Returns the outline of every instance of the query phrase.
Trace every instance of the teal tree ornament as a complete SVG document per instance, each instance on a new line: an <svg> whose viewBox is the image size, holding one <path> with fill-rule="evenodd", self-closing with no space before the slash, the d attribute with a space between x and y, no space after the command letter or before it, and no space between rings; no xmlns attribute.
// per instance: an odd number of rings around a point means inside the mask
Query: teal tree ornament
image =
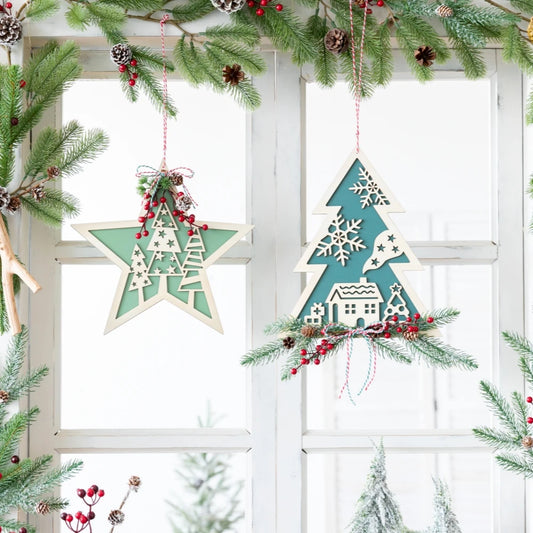
<svg viewBox="0 0 533 533"><path fill-rule="evenodd" d="M166 300L218 331L223 332L206 271L210 266L252 229L252 225L198 221L187 211L194 205L188 194L179 190L183 182L183 176L164 168L156 173L150 189L145 195L144 212L137 220L122 222L110 222L72 225L75 229L119 267L122 272L105 329L106 334L160 301Z"/></svg>
<svg viewBox="0 0 533 533"><path fill-rule="evenodd" d="M311 278L296 305L293 315L304 320L307 324L341 323L353 328L365 328L375 323L390 320L395 316L402 321L416 313L423 314L424 308L403 274L405 270L422 270L421 265L389 216L393 212L404 212L401 207L367 159L360 153L353 152L343 166L314 213L327 215L321 228L306 250L296 267L296 271L311 273Z"/></svg>

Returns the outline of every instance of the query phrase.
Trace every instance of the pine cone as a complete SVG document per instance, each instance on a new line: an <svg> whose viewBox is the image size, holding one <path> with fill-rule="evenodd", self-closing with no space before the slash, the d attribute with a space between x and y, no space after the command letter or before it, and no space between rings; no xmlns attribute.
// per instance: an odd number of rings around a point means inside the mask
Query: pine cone
<svg viewBox="0 0 533 533"><path fill-rule="evenodd" d="M309 339L318 335L318 329L310 325L304 325L301 329L301 334Z"/></svg>
<svg viewBox="0 0 533 533"><path fill-rule="evenodd" d="M524 436L521 442L522 442L522 446L527 449L529 449L533 448L533 437L528 435Z"/></svg>
<svg viewBox="0 0 533 533"><path fill-rule="evenodd" d="M283 339L283 344L284 348L289 349L290 349L294 348L295 344L295 339L289 336Z"/></svg>
<svg viewBox="0 0 533 533"><path fill-rule="evenodd" d="M5 210L9 204L9 203L11 199L10 193L8 191L5 187L0 186L0 210Z"/></svg>
<svg viewBox="0 0 533 533"><path fill-rule="evenodd" d="M452 8L446 5L442 4L436 8L435 13L439 16L443 18L448 18L452 16L453 16L454 12Z"/></svg>
<svg viewBox="0 0 533 533"><path fill-rule="evenodd" d="M229 13L227 14L233 13L241 9L245 5L246 0L211 0L214 7L218 10L222 12Z"/></svg>
<svg viewBox="0 0 533 533"><path fill-rule="evenodd" d="M49 513L50 512L50 508L49 504L43 501L41 501L37 504L36 509L36 511L38 514L45 515Z"/></svg>
<svg viewBox="0 0 533 533"><path fill-rule="evenodd" d="M6 208L8 214L15 214L20 208L22 203L19 197L11 197L11 198Z"/></svg>
<svg viewBox="0 0 533 533"><path fill-rule="evenodd" d="M113 510L109 513L108 517L108 521L114 526L114 525L118 525L123 523L125 519L125 515L122 511L117 509L118 510Z"/></svg>
<svg viewBox="0 0 533 533"><path fill-rule="evenodd" d="M176 202L177 209L181 211L186 212L191 208L192 204L192 200L189 196L185 195L178 197L178 198Z"/></svg>
<svg viewBox="0 0 533 533"><path fill-rule="evenodd" d="M414 53L415 60L422 66L427 67L431 66L436 55L435 51L431 47L427 46L420 46Z"/></svg>
<svg viewBox="0 0 533 533"><path fill-rule="evenodd" d="M335 28L328 31L324 38L324 43L327 50L335 54L340 54L346 50L348 46L349 41L347 33L343 29Z"/></svg>
<svg viewBox="0 0 533 533"><path fill-rule="evenodd" d="M15 17L11 15L5 15L2 17L0 17L0 43L9 45L13 44L18 41L22 38L22 25L20 21Z"/></svg>
<svg viewBox="0 0 533 533"><path fill-rule="evenodd" d="M243 81L245 77L245 73L241 70L241 66L237 64L233 64L233 66L226 65L223 69L223 81L232 85L238 85L242 81Z"/></svg>
<svg viewBox="0 0 533 533"><path fill-rule="evenodd" d="M9 397L10 397L8 392L3 390L0 390L0 404L5 403L6 403L9 401Z"/></svg>
<svg viewBox="0 0 533 533"><path fill-rule="evenodd" d="M120 43L113 46L110 51L110 56L112 61L117 65L127 65L132 59L132 52L130 48L127 44Z"/></svg>
<svg viewBox="0 0 533 533"><path fill-rule="evenodd" d="M34 199L38 202L42 200L46 195L46 193L43 185L38 185L38 186L31 188L30 191Z"/></svg>
<svg viewBox="0 0 533 533"><path fill-rule="evenodd" d="M55 166L52 166L47 169L47 175L50 180L54 179L60 176L60 171L59 167Z"/></svg>
<svg viewBox="0 0 533 533"><path fill-rule="evenodd" d="M172 171L168 173L168 177L174 186L179 186L183 184L183 175L180 173L176 171Z"/></svg>
<svg viewBox="0 0 533 533"><path fill-rule="evenodd" d="M136 492L137 492L141 484L141 479L137 476L131 476L128 483L132 490Z"/></svg>
<svg viewBox="0 0 533 533"><path fill-rule="evenodd" d="M419 335L419 333L415 331L411 331L405 330L403 333L403 337L408 341L414 341L418 339Z"/></svg>

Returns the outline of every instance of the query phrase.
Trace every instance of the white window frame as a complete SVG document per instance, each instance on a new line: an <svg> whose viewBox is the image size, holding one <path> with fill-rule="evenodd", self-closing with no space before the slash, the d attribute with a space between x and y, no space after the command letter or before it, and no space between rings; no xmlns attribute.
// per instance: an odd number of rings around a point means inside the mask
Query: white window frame
<svg viewBox="0 0 533 533"><path fill-rule="evenodd" d="M228 452L248 452L247 533L306 533L306 455L320 453L371 453L370 436L383 435L388 452L453 452L476 453L488 451L468 430L376 431L335 431L305 429L305 376L281 383L276 364L251 369L248 374L247 429L83 430L60 430L59 419L60 328L56 313L60 300L60 265L80 263L107 263L106 259L85 242L59 243L59 233L24 218L18 231L20 254L37 280L43 280L44 290L32 296L23 288L19 308L30 329L30 366L49 365L52 374L30 399L41 408L41 414L30 430L26 449L33 456L44 453L89 453L213 451ZM247 344L254 347L266 341L262 328L280 315L291 311L301 291L304 276L292 272L301 255L305 231L305 91L311 73L293 66L287 54L265 51L268 73L254 81L264 98L260 109L248 117L247 154L247 204L250 222L255 225L252 242L243 241L222 259L226 263L247 264ZM524 231L525 149L523 144L524 82L517 68L502 61L500 50L484 50L493 92L493 213L493 233L499 241L410 242L423 265L484 264L493 266L494 307L493 328L493 381L505 392L524 388L513 352L503 344L499 332L505 330L525 332L525 287ZM493 533L526 532L526 483L519 477L493 466ZM454 77L461 68L453 63L438 68L438 77ZM82 40L85 48L101 47L107 56L107 47L100 39ZM37 518L38 531L48 531L50 518ZM49 111L50 123L61 123L57 109ZM94 68L88 77L109 75ZM95 56L89 52L84 57L90 66ZM60 531L57 516L51 532ZM43 40L33 38L31 46L39 46ZM407 76L400 66L394 76Z"/></svg>

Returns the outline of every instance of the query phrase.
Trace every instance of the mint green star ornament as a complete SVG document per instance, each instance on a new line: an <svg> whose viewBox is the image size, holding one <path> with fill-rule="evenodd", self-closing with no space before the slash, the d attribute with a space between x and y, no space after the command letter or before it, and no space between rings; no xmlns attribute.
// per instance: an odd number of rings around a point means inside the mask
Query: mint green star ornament
<svg viewBox="0 0 533 533"><path fill-rule="evenodd" d="M223 334L221 324L211 290L206 270L211 265L250 231L252 225L195 221L194 227L179 221L170 208L172 197L167 192L152 214L153 218L148 218L143 226L144 235L138 238L139 221L93 223L73 225L75 229L120 268L122 272L105 329L106 334L162 300L166 300Z"/></svg>

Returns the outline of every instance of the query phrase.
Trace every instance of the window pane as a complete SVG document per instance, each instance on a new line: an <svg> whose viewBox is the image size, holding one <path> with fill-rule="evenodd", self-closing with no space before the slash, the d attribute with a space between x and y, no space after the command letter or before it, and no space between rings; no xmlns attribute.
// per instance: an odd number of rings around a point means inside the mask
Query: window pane
<svg viewBox="0 0 533 533"><path fill-rule="evenodd" d="M136 191L137 179L134 174L140 164L159 168L162 158L162 117L144 97L134 104L127 101L121 91L118 80L79 80L63 97L63 123L75 119L88 128L102 128L110 136L110 145L107 151L79 175L65 183L65 188L81 200L81 215L63 226L62 239L80 240L80 235L69 226L73 223L136 219L141 206L141 198ZM182 81L170 80L169 93L180 110L176 120L169 119L167 164L171 168L182 166L189 167L195 171L195 177L186 183L193 197L199 204L196 214L198 219L231 222L245 222L245 111L227 95L217 95L207 89L193 88ZM198 117L209 117L208 123Z"/></svg>
<svg viewBox="0 0 533 533"><path fill-rule="evenodd" d="M454 370L434 370L423 364L403 365L394 361L378 359L376 377L370 388L359 397L355 408L345 396L341 402L337 398L345 378L346 355L342 352L319 367L306 369L309 428L334 429L371 429L382 428L406 430L439 428L467 429L479 424L490 423L490 414L484 405L479 390L479 381L491 376L492 328L491 267L483 265L427 267L424 271L407 273L414 288L429 308L456 307L461 310L461 315L455 323L442 330L444 340L455 347L460 348L475 356L480 366L476 371ZM370 354L364 342L357 342L351 359L350 386L354 395L358 392L367 374Z"/></svg>
<svg viewBox="0 0 533 533"><path fill-rule="evenodd" d="M178 524L178 515L173 509L171 504L180 505L182 509L194 514L205 510L198 506L199 494L193 489L188 491L186 487L187 482L205 489L213 486L213 481L224 479L228 486L228 495L221 490L211 501L213 515L218 517L227 512L233 493L238 493L235 497L236 515L244 514L244 491L239 489L246 476L246 454L199 454L146 453L148 454L126 454L66 455L62 456L64 461L80 457L84 462L84 468L80 474L62 485L61 495L71 501L67 511L73 514L79 510L83 511L85 507L76 495L77 488L87 488L94 484L105 490L105 496L94 508L95 515L94 526L95 531L108 531L111 527L107 521L107 517L110 511L118 508L127 491L129 478L134 474L141 479L141 485L137 493L131 493L124 507L125 520L120 528L131 532L150 531L161 533L173 533L172 521ZM206 477L209 472L208 461L217 461L227 467L225 476L215 476L214 480L205 485ZM244 520L241 519L232 530L236 533L244 533ZM69 530L62 524L61 532L65 533ZM191 460L198 468L190 467Z"/></svg>
<svg viewBox="0 0 533 533"><path fill-rule="evenodd" d="M452 498L452 507L457 516L463 533L488 533L492 532L491 519L491 459L489 454L461 454L457 453L425 454L397 453L387 452L387 475L388 485L394 495L399 506L406 526L411 530L423 531L431 524L433 511L433 487L432 476L439 477L449 485ZM369 454L308 454L307 459L308 485L308 524L307 533L342 533L353 517L356 502L365 487L366 479L373 456Z"/></svg>
<svg viewBox="0 0 533 533"><path fill-rule="evenodd" d="M425 85L413 80L394 80L386 87L377 89L372 97L363 101L361 107L361 148L407 213L393 216L405 238L413 240L441 240L490 239L491 137L491 86L489 80L439 79ZM355 145L355 108L353 99L345 83L338 83L333 89L324 89L315 84L307 84L306 116L307 126L307 240L313 237L323 221L323 216L311 214Z"/></svg>
<svg viewBox="0 0 533 533"><path fill-rule="evenodd" d="M61 422L63 428L136 428L195 427L197 413L203 413L208 400L217 407L217 411L226 414L220 425L226 427L245 427L245 371L238 363L245 350L245 267L238 265L216 265L208 268L208 276L219 313L223 318L224 336L218 333L166 301L161 302L104 336L103 331L120 273L116 266L100 265L62 266L61 363Z"/></svg>

